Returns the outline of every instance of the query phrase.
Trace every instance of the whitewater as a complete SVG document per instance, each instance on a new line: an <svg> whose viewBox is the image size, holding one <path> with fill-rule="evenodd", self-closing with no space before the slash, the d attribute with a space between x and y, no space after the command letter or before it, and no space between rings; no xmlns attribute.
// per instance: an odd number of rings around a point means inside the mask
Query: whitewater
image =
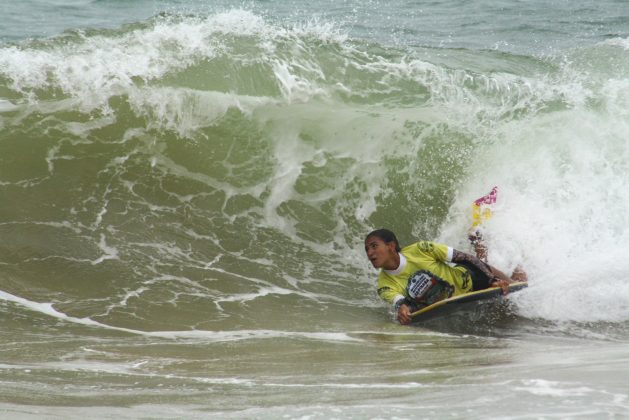
<svg viewBox="0 0 629 420"><path fill-rule="evenodd" d="M629 6L613 0L591 3L530 1L432 2L246 2L74 0L32 0L0 6L0 31L0 418L502 418L624 418L629 416L629 235ZM439 241L468 253L472 202L496 185L500 191L492 218L483 226L491 264L508 271L521 264L529 274L529 288L509 296L506 306L486 305L472 313L413 327L399 325L374 290L377 274L365 256L363 237L374 228L392 228L404 245L420 239Z"/></svg>

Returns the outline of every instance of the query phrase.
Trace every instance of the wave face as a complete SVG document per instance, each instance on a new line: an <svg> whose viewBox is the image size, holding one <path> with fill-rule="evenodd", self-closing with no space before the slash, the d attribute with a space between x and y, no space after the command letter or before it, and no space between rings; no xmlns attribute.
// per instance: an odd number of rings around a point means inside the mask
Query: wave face
<svg viewBox="0 0 629 420"><path fill-rule="evenodd" d="M496 51L444 50L426 47L398 48L352 39L332 26L317 21L291 26L275 24L250 11L232 10L203 17L166 15L114 29L71 31L49 39L24 41L0 47L0 263L3 267L2 290L15 301L52 303L55 314L136 331L230 330L237 327L282 329L307 324L315 317L319 329L383 311L373 291L375 276L364 256L362 240L370 228L386 226L396 231L404 244L419 238L435 239L465 250L470 202L498 184L501 196L496 214L486 227L493 263L508 270L522 263L530 273L532 288L516 300L520 315L548 320L626 322L629 310L617 296L628 297L626 252L629 236L626 185L628 178L629 41L619 37L554 56L535 57Z"/></svg>

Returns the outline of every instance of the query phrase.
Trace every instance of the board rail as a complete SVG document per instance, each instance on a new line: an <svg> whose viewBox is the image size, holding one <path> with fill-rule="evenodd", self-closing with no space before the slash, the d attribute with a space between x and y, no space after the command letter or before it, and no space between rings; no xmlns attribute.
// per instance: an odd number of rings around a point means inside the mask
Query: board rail
<svg viewBox="0 0 629 420"><path fill-rule="evenodd" d="M437 312L441 312L449 306L453 306L478 301L500 298L504 297L502 288L498 287L493 287L482 290L475 291L452 297L436 302L433 304L416 311L411 314L411 322L415 323L432 318L439 315ZM509 285L509 293L521 290L528 286L528 282L514 282ZM456 311L455 306L451 310ZM435 311L440 308L442 310Z"/></svg>

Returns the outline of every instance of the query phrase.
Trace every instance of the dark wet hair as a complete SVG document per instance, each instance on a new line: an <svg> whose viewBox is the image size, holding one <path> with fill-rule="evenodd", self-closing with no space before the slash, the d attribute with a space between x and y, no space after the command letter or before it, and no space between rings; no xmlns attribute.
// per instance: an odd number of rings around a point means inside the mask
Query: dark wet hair
<svg viewBox="0 0 629 420"><path fill-rule="evenodd" d="M393 232L387 229L381 228L383 229L377 229L371 232L366 236L365 241L371 237L378 237L386 243L395 242L396 248L395 248L398 253L401 249L398 240Z"/></svg>

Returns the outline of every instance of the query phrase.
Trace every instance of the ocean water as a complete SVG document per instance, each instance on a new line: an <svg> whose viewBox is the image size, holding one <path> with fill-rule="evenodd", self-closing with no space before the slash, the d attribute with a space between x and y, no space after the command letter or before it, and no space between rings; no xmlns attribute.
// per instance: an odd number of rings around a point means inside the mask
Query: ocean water
<svg viewBox="0 0 629 420"><path fill-rule="evenodd" d="M29 0L0 3L0 341L0 418L294 418L629 419L629 113L629 4L623 1L333 1ZM486 305L446 320L413 327L399 326L375 292L376 274L364 255L363 238L372 228L389 226L405 244L418 239L436 240L466 251L471 201L498 185L499 198L493 218L485 226L491 263L507 271L521 264L529 273L530 287L509 297L507 305Z"/></svg>

